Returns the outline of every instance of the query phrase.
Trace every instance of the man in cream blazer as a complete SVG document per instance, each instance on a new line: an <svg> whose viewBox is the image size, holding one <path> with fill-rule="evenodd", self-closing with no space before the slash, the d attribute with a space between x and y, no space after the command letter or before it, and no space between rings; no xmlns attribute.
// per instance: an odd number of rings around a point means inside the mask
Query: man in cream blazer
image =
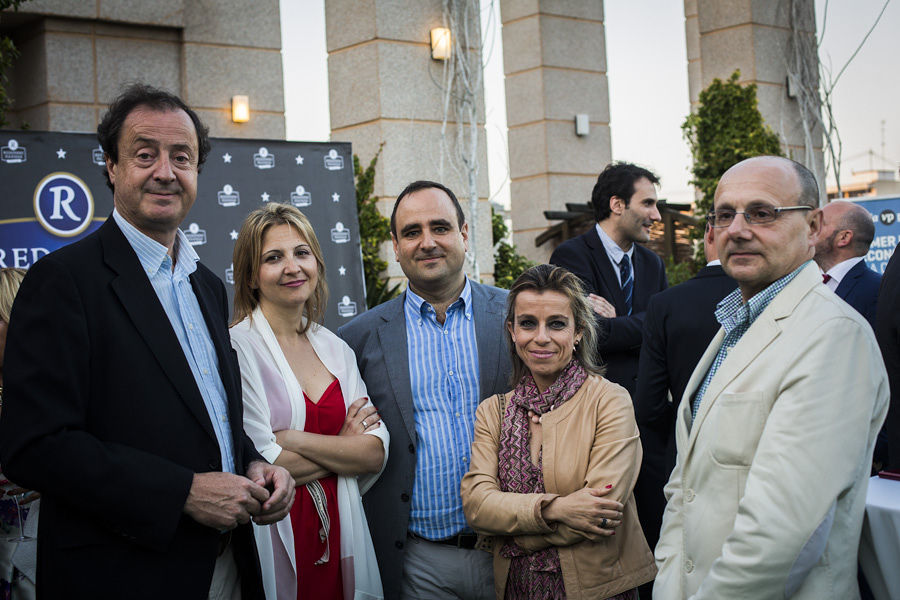
<svg viewBox="0 0 900 600"><path fill-rule="evenodd" d="M774 598L835 599L857 598L856 559L874 440L886 414L888 398L887 376L873 333L862 317L821 284L821 276L811 259L821 223L815 178L802 166L784 158L758 157L736 164L720 180L710 218L723 268L740 286L720 303L715 315L722 325L694 372L682 400L676 425L677 463L665 490L668 501L656 554L659 571L654 588L655 599L710 598L770 599Z"/></svg>

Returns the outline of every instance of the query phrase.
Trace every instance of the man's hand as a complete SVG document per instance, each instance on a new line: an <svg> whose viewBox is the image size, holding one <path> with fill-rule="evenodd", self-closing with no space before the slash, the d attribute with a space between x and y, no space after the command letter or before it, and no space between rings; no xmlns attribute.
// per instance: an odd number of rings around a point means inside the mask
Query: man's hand
<svg viewBox="0 0 900 600"><path fill-rule="evenodd" d="M265 525L277 522L289 514L295 498L295 480L285 468L260 461L253 461L247 469L247 477L254 483L264 488L270 495L257 512L251 512L254 522L260 525Z"/></svg>
<svg viewBox="0 0 900 600"><path fill-rule="evenodd" d="M259 514L262 504L270 498L270 493L265 487L245 477L225 472L210 472L208 473L195 473L188 497L185 503L184 512L198 522L217 530L229 530L248 522L252 515Z"/></svg>
<svg viewBox="0 0 900 600"><path fill-rule="evenodd" d="M616 317L616 312L615 308L611 303L601 296L592 293L588 295L588 301L596 314L608 318L612 318Z"/></svg>

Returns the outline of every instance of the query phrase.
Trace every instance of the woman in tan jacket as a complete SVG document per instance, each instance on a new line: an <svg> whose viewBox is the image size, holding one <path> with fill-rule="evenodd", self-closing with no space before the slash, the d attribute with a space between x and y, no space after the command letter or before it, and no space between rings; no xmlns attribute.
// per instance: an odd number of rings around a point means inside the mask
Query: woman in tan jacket
<svg viewBox="0 0 900 600"><path fill-rule="evenodd" d="M622 387L603 379L594 358L596 324L578 278L565 269L541 264L523 273L514 283L508 299L507 330L513 365L513 391L484 400L478 408L470 470L462 481L461 491L466 517L475 531L492 537L496 598L501 599L594 599L637 600L637 586L652 580L657 570L637 519L632 492L641 460L641 448L630 397Z"/></svg>

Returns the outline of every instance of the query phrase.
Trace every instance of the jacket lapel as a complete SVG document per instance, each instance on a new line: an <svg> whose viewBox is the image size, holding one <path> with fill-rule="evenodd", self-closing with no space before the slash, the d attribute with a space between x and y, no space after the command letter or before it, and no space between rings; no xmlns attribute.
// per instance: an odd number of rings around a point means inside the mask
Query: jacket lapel
<svg viewBox="0 0 900 600"><path fill-rule="evenodd" d="M622 292L617 273L615 273L612 263L598 234L595 226L590 229L585 235L585 241L589 248L591 248L590 257L594 264L595 270L599 275L602 280L605 287L611 296L608 300L615 306L617 314L625 314L626 309L624 296Z"/></svg>
<svg viewBox="0 0 900 600"><path fill-rule="evenodd" d="M503 335L497 336L485 325L494 322L499 319L503 323L503 315L497 316L502 310L497 302L494 302L494 291L471 281L472 293L473 313L478 351L479 373L479 402L484 399L489 390L498 389L497 380L500 370L499 366L503 357Z"/></svg>
<svg viewBox="0 0 900 600"><path fill-rule="evenodd" d="M409 358L404 309L405 293L393 301L392 310L382 315L383 322L378 329L379 340L386 370L386 375L394 397L410 439L416 441L414 413L409 370Z"/></svg>
<svg viewBox="0 0 900 600"><path fill-rule="evenodd" d="M209 416L192 373L174 331L158 298L134 251L111 217L101 228L100 237L106 264L118 274L111 282L112 289L119 299L141 337L151 350L160 367L204 429L215 440L215 435Z"/></svg>
<svg viewBox="0 0 900 600"><path fill-rule="evenodd" d="M867 268L863 260L855 265L848 271L834 292L842 299L846 301L846 300L850 295L858 280L862 275L860 268Z"/></svg>

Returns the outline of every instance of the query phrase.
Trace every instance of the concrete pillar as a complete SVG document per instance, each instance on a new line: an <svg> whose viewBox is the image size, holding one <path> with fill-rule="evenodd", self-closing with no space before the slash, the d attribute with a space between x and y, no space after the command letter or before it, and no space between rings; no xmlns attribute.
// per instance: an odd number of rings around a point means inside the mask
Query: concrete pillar
<svg viewBox="0 0 900 600"><path fill-rule="evenodd" d="M795 60L795 47L799 44L815 49L815 17L814 0L684 0L687 45L689 86L692 109L696 108L699 94L714 78L727 79L735 69L741 69L740 84L756 83L760 110L766 122L780 137L787 156L804 164L814 172L824 193L823 129L816 126L811 132L813 156L807 157L800 107L794 90L788 86L788 70ZM816 52L807 52L807 68L814 78L812 88L817 89L818 60Z"/></svg>
<svg viewBox="0 0 900 600"><path fill-rule="evenodd" d="M421 179L439 181L450 188L460 199L469 222L473 220L468 208L466 176L454 168L449 157L441 155L441 134L443 114L443 94L440 86L444 64L431 59L430 30L443 25L441 0L329 0L325 3L332 141L349 141L365 167L384 142L377 168L374 189L382 213L389 216L397 196L408 183ZM479 208L476 222L477 236L476 244L482 280L492 282L493 267L485 137L483 129L483 92L479 99ZM393 278L403 278L388 241L382 252L388 262L388 275ZM455 126L450 122L446 135L449 140L455 139Z"/></svg>
<svg viewBox="0 0 900 600"><path fill-rule="evenodd" d="M284 139L285 134L279 9L278 0L260 0L250 12L240 0L209 1L160 0L150 3L109 0L76 3L69 0L34 0L23 5L18 13L4 13L4 24L13 25L11 34L22 55L11 72L11 94L15 101L9 119L14 127L27 123L33 129L92 132L111 101L126 82L141 81L179 94L206 122L214 136ZM232 124L230 109L232 95L250 95L251 121L244 124Z"/></svg>
<svg viewBox="0 0 900 600"><path fill-rule="evenodd" d="M521 253L536 261L546 262L553 249L550 242L538 249L533 240L549 226L542 211L564 208L566 202L588 202L598 174L610 160L609 104L602 2L568 2L561 0L501 0L501 13L507 110L511 200L514 241ZM588 115L590 130L587 136L576 136L575 118L579 113Z"/></svg>

